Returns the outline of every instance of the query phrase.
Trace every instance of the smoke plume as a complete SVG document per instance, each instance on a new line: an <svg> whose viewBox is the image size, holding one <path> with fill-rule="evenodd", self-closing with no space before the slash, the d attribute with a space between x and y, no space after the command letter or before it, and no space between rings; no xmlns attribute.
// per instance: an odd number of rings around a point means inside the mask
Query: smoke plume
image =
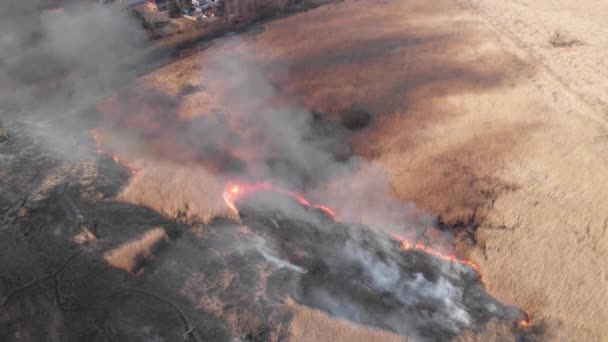
<svg viewBox="0 0 608 342"><path fill-rule="evenodd" d="M43 11L41 3L35 0L9 0L3 6L0 16L0 109L3 119L9 125L15 121L27 124L27 129L52 151L65 158L83 158L88 150L81 147L87 140L73 132L83 131L96 122L90 117L96 103L101 97L133 77L135 68L142 54L144 41L143 33L125 12L118 12L105 6L90 6L74 7L64 11Z"/></svg>

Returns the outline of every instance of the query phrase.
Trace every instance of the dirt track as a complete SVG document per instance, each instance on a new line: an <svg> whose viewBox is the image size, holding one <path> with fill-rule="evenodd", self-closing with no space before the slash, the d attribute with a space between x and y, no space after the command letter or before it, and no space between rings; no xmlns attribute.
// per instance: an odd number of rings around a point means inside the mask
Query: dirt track
<svg viewBox="0 0 608 342"><path fill-rule="evenodd" d="M608 276L603 265L607 255L608 204L603 195L608 192L608 127L605 114L601 114L608 85L599 55L605 40L596 21L564 21L575 38L584 42L564 48L547 47L548 35L522 36L526 23L532 22L548 34L555 28L548 24L563 17L576 17L570 4L543 10L522 2L493 6L490 1L385 1L372 4L348 1L270 23L264 33L246 39L257 53L252 57L265 64L282 90L301 99L308 107L327 113L337 113L356 102L373 112L375 119L371 126L354 137L355 151L384 165L389 171L396 194L437 215L453 231L463 230L460 247L470 251L471 258L479 263L488 289L503 300L523 306L532 312L536 326L545 329L547 340L599 341L608 334L608 302L607 298ZM534 7L536 16L525 11L527 5ZM557 9L561 17L549 17ZM181 65L198 64L194 59ZM175 65L164 70L174 73ZM497 15L501 9L508 14Z"/></svg>

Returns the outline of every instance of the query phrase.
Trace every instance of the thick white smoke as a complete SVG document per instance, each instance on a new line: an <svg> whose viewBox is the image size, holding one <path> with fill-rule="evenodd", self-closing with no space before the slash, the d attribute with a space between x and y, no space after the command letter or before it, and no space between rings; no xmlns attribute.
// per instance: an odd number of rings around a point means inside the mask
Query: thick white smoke
<svg viewBox="0 0 608 342"><path fill-rule="evenodd" d="M87 130L95 121L88 117L99 98L106 94L133 77L143 52L144 36L142 31L126 12L112 10L106 6L84 6L61 12L46 12L41 10L39 0L8 0L8 4L3 2L0 14L0 111L2 120L8 125L14 122L26 123L26 128L32 136L40 140L47 148L65 158L82 158L88 149L81 149L86 140L75 132Z"/></svg>
<svg viewBox="0 0 608 342"><path fill-rule="evenodd" d="M341 220L361 223L402 234L415 236L433 224L433 217L418 210L413 203L401 201L393 196L389 178L382 165L353 156L345 160L335 155L348 132L334 122L316 122L312 112L284 94L271 78L287 79L288 71L281 69L275 70L272 65L266 65L256 61L259 54L264 52L241 39L233 38L224 42L225 48L216 52L212 63L203 68L210 83L215 86L226 100L226 109L233 129L240 131L238 143L232 146L236 150L254 151L248 157L246 170L242 176L267 180L296 191L303 191L317 202L335 208Z"/></svg>

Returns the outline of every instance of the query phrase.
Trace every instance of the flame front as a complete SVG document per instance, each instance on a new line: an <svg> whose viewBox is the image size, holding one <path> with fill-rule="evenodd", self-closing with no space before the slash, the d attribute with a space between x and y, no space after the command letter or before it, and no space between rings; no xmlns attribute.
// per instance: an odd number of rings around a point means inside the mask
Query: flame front
<svg viewBox="0 0 608 342"><path fill-rule="evenodd" d="M532 324L532 319L530 314L527 310L526 312L525 310L526 318L521 320L519 323L520 327L525 328L523 329L530 327Z"/></svg>
<svg viewBox="0 0 608 342"><path fill-rule="evenodd" d="M271 192L287 196L295 200L304 206L321 210L330 217L336 220L337 214L329 207L322 205L311 204L307 199L298 193L286 190L276 186L268 182L259 182L248 184L229 181L223 193L223 198L227 206L238 216L239 212L236 203L240 200L249 195L260 192ZM391 237L400 243L401 248L406 251L409 250L416 250L449 262L462 264L472 268L479 274L479 266L470 261L459 259L455 254L444 254L437 250L420 242L416 243L412 243L401 236L390 233L386 233Z"/></svg>
<svg viewBox="0 0 608 342"><path fill-rule="evenodd" d="M271 192L287 196L295 200L302 205L306 207L319 209L329 216L334 219L337 217L333 210L326 206L312 204L300 194L277 187L268 182L260 182L249 184L237 183L229 181L223 194L223 198L228 207L236 214L239 214L236 204L237 201L249 195L260 192Z"/></svg>
<svg viewBox="0 0 608 342"><path fill-rule="evenodd" d="M95 132L91 132L91 137L97 147L95 150L95 153L100 154L106 155L111 158L114 162L115 164L120 165L128 169L130 174L134 175L138 174L140 170L136 168L134 168L130 166L126 163L122 161L121 160L119 154L107 151L101 148L98 134Z"/></svg>
<svg viewBox="0 0 608 342"><path fill-rule="evenodd" d="M395 234L391 234L392 237L399 241L402 249L405 250L417 250L436 257L450 262L454 262L469 266L479 273L479 266L476 264L470 261L460 259L454 254L444 254L433 248L428 246L421 243L412 244L411 242Z"/></svg>

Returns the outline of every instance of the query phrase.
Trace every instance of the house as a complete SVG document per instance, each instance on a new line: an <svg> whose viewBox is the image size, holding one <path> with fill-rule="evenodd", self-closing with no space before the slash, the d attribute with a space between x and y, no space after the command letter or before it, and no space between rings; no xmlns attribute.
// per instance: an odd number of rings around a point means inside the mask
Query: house
<svg viewBox="0 0 608 342"><path fill-rule="evenodd" d="M167 0L147 0L148 5L149 9L154 10L152 11L160 12L168 10L169 6L169 1Z"/></svg>
<svg viewBox="0 0 608 342"><path fill-rule="evenodd" d="M217 0L192 0L191 2L193 6L202 6L210 4L219 4L219 1Z"/></svg>
<svg viewBox="0 0 608 342"><path fill-rule="evenodd" d="M123 5L125 7L123 8L130 9L139 6L146 3L148 1L146 0L132 0L125 3L127 4Z"/></svg>

